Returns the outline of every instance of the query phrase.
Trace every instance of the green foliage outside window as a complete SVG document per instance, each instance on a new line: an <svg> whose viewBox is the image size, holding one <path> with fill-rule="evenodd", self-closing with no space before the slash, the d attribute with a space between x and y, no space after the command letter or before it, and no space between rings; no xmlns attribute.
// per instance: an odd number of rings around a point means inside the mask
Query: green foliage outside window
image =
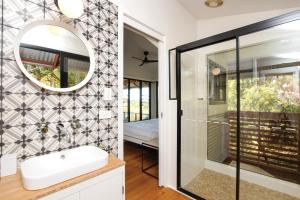
<svg viewBox="0 0 300 200"><path fill-rule="evenodd" d="M300 104L299 85L299 81L295 79L293 75L281 75L279 76L270 76L262 78L245 78L241 79L240 84L241 102L241 111L266 112L287 112L296 113L300 112ZM236 111L236 80L228 80L227 84L228 90L228 111Z"/></svg>
<svg viewBox="0 0 300 200"><path fill-rule="evenodd" d="M43 65L35 64L24 63L25 67L30 74L38 80L43 83L49 86L57 88L60 88L60 79L61 77L59 68L48 67ZM74 71L70 71L69 73L68 71L68 86L71 87L76 85L86 78L87 72Z"/></svg>
<svg viewBox="0 0 300 200"><path fill-rule="evenodd" d="M76 85L82 81L84 80L87 75L87 72L75 71L69 71L68 74L68 86L71 87Z"/></svg>
<svg viewBox="0 0 300 200"><path fill-rule="evenodd" d="M24 65L28 72L34 77L41 82L47 85L52 87L59 88L60 86L60 72L59 68L48 67L43 65L35 64L24 63Z"/></svg>

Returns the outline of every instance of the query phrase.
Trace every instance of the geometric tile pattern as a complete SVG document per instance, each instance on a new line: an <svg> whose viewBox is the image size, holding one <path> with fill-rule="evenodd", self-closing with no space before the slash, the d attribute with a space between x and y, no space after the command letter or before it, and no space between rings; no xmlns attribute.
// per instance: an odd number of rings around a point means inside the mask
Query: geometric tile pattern
<svg viewBox="0 0 300 200"><path fill-rule="evenodd" d="M117 103L118 95L117 84L118 58L117 54L118 32L118 7L107 0L84 0L84 13L79 19L71 20L63 16L56 7L53 0L1 0L1 39L0 100L0 156L11 153L17 153L19 161L32 157L82 145L97 145L116 155L118 151ZM47 91L31 83L21 72L16 63L13 52L13 47L17 34L24 25L34 21L43 19L61 21L70 24L78 29L88 41L94 50L96 62L95 71L90 81L81 89L68 93L60 93ZM56 128L57 123L62 123L73 135L73 141L70 145L65 138L61 138ZM103 93L104 87L112 88L114 98L110 101L103 101ZM99 109L111 110L113 118L109 119L99 120ZM43 136L38 130L39 126L48 123L49 132ZM81 127L75 131L70 127L73 119L79 119Z"/></svg>

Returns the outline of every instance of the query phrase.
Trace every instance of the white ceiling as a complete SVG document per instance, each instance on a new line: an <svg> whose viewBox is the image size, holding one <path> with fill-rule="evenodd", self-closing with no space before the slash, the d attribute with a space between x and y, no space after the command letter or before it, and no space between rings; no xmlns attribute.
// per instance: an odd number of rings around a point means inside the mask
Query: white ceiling
<svg viewBox="0 0 300 200"><path fill-rule="evenodd" d="M216 8L210 8L204 5L205 0L177 0L197 19L203 19L219 17L226 16L242 14L256 12L260 12L273 10L280 9L286 9L291 8L300 7L300 0L224 0L224 4L220 7Z"/></svg>
<svg viewBox="0 0 300 200"><path fill-rule="evenodd" d="M132 56L139 57L143 59L144 57L144 51L148 51L149 53L148 58L151 59L157 59L158 53L158 48L150 41L147 38L128 28L125 28L124 31L124 47L125 49L130 48L135 50L135 52L133 52L134 55L129 55ZM124 53L130 53L132 52L127 51ZM140 61L137 61L137 63L140 63Z"/></svg>
<svg viewBox="0 0 300 200"><path fill-rule="evenodd" d="M127 28L125 28L124 31L124 76L128 78L134 78L142 80L146 80L157 81L158 79L158 63L151 63L145 64L142 66L138 66L143 62L132 58L133 57L137 57L143 59L144 57L144 51L149 51L148 59L158 59L158 49L155 45L155 42L148 38L146 38L140 34Z"/></svg>

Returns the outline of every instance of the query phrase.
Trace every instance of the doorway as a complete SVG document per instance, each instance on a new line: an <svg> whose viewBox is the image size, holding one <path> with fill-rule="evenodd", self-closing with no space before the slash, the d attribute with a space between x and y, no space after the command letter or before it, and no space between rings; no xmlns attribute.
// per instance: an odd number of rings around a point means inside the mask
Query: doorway
<svg viewBox="0 0 300 200"><path fill-rule="evenodd" d="M128 26L124 26L124 67L123 90L123 105L124 149L125 161L135 154L139 156L140 164L138 171L139 171L155 178L158 178L158 163L159 141L159 129L158 108L159 104L158 97L158 90L159 86L158 77L158 42L155 40L149 37Z"/></svg>
<svg viewBox="0 0 300 200"><path fill-rule="evenodd" d="M167 154L167 135L163 133L167 131L166 123L167 123L166 119L162 114L166 112L167 108L166 109L168 94L168 85L165 84L165 80L168 75L168 68L166 67L168 58L165 52L167 52L166 44L165 40L165 36L151 27L138 20L133 17L123 13L120 17L122 22L119 27L120 35L123 35L124 30L124 26L130 27L137 31L141 34L150 37L158 42L158 82L161 83L158 88L158 98L159 106L158 104L159 134L159 165L158 163L159 170L158 185L163 186L167 184L167 176L166 160L165 158ZM123 140L123 120L118 120L119 130L119 138L118 142L119 146L119 157L123 159ZM121 67L118 70L118 88L119 94L123 94L123 80L124 76L123 67ZM120 38L119 49L119 59L120 57L119 65L123 66L123 57L124 51L123 45L124 38ZM118 112L119 114L119 119L123 119L123 106L119 106ZM119 105L123 104L122 98L119 98Z"/></svg>
<svg viewBox="0 0 300 200"><path fill-rule="evenodd" d="M125 13L120 12L120 23L118 28L120 36L118 50L119 48L119 62L118 75L118 93L121 94L123 93L123 80L124 76L123 69L124 40L123 35L124 29L124 25L132 28L140 33L150 37L158 42L158 81L163 84L159 84L158 93L158 98L159 106L158 105L159 126L159 176L158 180L159 186L163 186L167 184L167 176L166 159L164 159L167 154L167 135L162 133L164 133L167 131L166 120L163 116L167 109L167 104L168 92L168 86L165 81L166 77L168 77L168 73L167 62L168 58L165 52L167 52L166 41L165 35L156 30L150 26L144 23ZM118 147L119 145L118 156L119 158L123 159L124 152L123 143L124 139L123 134L123 99L119 97L118 104L121 105L118 109L118 123L119 131L118 138Z"/></svg>

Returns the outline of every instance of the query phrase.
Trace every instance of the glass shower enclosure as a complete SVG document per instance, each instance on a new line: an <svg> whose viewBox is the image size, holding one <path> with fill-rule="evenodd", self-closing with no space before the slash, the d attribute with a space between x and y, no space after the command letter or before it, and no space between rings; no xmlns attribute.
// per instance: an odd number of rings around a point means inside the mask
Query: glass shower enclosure
<svg viewBox="0 0 300 200"><path fill-rule="evenodd" d="M179 190L197 199L220 199L224 200L239 199L251 200L282 199L300 199L300 19L300 10L287 14L181 46L176 47L177 78L178 120L178 142L177 185Z"/></svg>

